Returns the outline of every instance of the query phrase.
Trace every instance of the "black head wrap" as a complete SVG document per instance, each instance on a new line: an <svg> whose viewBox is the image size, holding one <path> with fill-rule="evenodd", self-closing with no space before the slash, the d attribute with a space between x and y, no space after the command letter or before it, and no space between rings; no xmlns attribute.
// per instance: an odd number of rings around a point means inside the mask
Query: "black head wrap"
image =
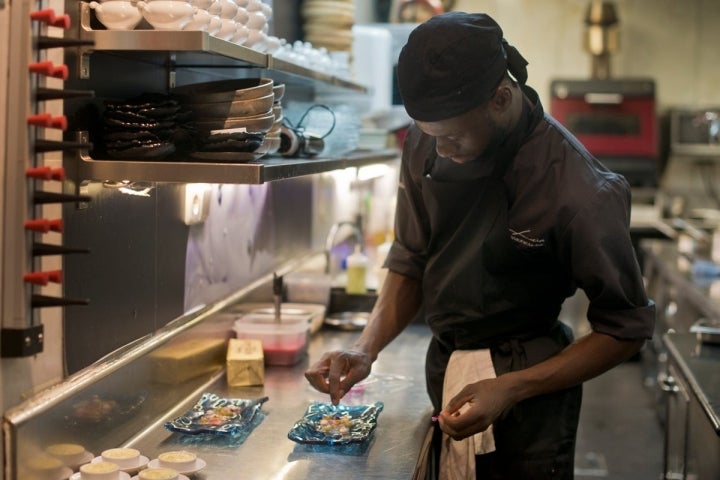
<svg viewBox="0 0 720 480"><path fill-rule="evenodd" d="M490 98L508 70L520 84L525 84L527 78L526 61L518 51L504 40L501 27L489 16L481 13L451 12L435 16L412 31L406 44L400 53L397 71L400 93L409 116L419 121L437 121L455 117L477 107Z"/></svg>

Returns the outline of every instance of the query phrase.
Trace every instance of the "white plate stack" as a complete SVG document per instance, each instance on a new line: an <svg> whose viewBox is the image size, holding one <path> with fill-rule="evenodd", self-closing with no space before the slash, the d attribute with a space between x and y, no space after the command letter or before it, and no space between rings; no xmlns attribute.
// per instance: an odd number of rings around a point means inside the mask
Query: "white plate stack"
<svg viewBox="0 0 720 480"><path fill-rule="evenodd" d="M353 40L352 29L355 17L355 6L352 0L304 0L301 10L305 35L305 41L309 42L316 48L326 48L329 52L338 51L351 52Z"/></svg>

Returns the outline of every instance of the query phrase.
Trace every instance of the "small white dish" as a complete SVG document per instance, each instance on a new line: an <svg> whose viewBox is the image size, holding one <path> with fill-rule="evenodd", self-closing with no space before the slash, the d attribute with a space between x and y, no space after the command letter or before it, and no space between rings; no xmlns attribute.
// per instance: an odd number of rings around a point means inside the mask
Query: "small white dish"
<svg viewBox="0 0 720 480"><path fill-rule="evenodd" d="M130 480L132 476L128 473L123 471L119 471L118 474L118 480ZM83 480L82 473L83 472L77 472L72 474L69 478L69 480ZM68 477L64 477L62 478L66 478Z"/></svg>
<svg viewBox="0 0 720 480"><path fill-rule="evenodd" d="M136 465L125 467L120 467L121 472L133 473L145 467L149 463L149 458L145 456L141 455L138 459L138 463ZM97 456L92 459L92 463L96 463L98 462L105 461L101 456Z"/></svg>
<svg viewBox="0 0 720 480"><path fill-rule="evenodd" d="M196 458L195 463L193 467L186 469L180 470L174 469L182 475L191 475L201 470L206 466L206 462L200 458ZM152 460L147 464L147 468L168 468L162 465L161 466L158 458Z"/></svg>

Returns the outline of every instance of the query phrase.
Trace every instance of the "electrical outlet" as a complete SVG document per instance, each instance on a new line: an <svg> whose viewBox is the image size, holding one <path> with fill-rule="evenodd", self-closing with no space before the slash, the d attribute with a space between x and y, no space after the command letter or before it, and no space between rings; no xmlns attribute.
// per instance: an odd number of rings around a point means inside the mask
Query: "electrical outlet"
<svg viewBox="0 0 720 480"><path fill-rule="evenodd" d="M183 209L183 222L188 226L202 223L207 219L209 212L211 187L207 184L186 184L185 191Z"/></svg>

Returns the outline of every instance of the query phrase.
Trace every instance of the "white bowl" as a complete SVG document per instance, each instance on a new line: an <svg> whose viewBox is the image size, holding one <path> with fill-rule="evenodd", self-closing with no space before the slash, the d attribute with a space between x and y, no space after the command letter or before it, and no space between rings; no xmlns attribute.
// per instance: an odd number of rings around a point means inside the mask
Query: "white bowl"
<svg viewBox="0 0 720 480"><path fill-rule="evenodd" d="M192 21L193 17L197 10L197 7L195 7L188 2L180 0L154 0L146 2L142 0L136 3L141 12L143 17L157 30L182 30L186 25Z"/></svg>
<svg viewBox="0 0 720 480"><path fill-rule="evenodd" d="M237 29L237 25L234 20L225 18L221 18L221 28L213 35L218 38L229 41L236 33Z"/></svg>
<svg viewBox="0 0 720 480"><path fill-rule="evenodd" d="M229 40L241 46L247 39L249 35L249 31L247 27L241 23L237 23L236 34Z"/></svg>
<svg viewBox="0 0 720 480"><path fill-rule="evenodd" d="M246 24L249 18L249 16L248 11L243 7L239 7L237 13L233 19L238 23L242 24Z"/></svg>
<svg viewBox="0 0 720 480"><path fill-rule="evenodd" d="M207 31L211 21L212 17L208 11L200 8L198 8L196 12L193 16L191 21L183 27L183 30L192 31Z"/></svg>
<svg viewBox="0 0 720 480"><path fill-rule="evenodd" d="M212 5L215 4L217 0L190 0L190 3L194 6L199 8L197 9L203 9L207 11L211 9Z"/></svg>
<svg viewBox="0 0 720 480"><path fill-rule="evenodd" d="M269 21L270 17L271 18L273 11L272 7L270 5L263 3L261 6L261 10Z"/></svg>
<svg viewBox="0 0 720 480"><path fill-rule="evenodd" d="M141 12L132 2L124 0L109 0L101 3L94 1L90 2L89 6L94 10L99 21L107 28L111 30L133 30L139 23L143 17Z"/></svg>
<svg viewBox="0 0 720 480"><path fill-rule="evenodd" d="M223 24L221 18L216 15L212 15L208 24L207 31L210 35L216 36L221 29Z"/></svg>
<svg viewBox="0 0 720 480"><path fill-rule="evenodd" d="M255 29L250 29L246 40L242 45L258 50L263 50L266 46L267 35L263 31Z"/></svg>
<svg viewBox="0 0 720 480"><path fill-rule="evenodd" d="M283 40L275 36L268 36L265 41L266 47L266 52L271 54L277 52L281 48L283 44Z"/></svg>
<svg viewBox="0 0 720 480"><path fill-rule="evenodd" d="M267 18L263 12L259 10L257 11L252 11L248 10L248 19L246 23L245 23L248 28L252 30L259 30L267 24Z"/></svg>
<svg viewBox="0 0 720 480"><path fill-rule="evenodd" d="M263 3L262 0L247 0L246 8L250 11L261 11Z"/></svg>
<svg viewBox="0 0 720 480"><path fill-rule="evenodd" d="M217 15L224 19L234 19L238 12L239 8L236 3L232 0L218 0L211 5L208 11L212 14Z"/></svg>

